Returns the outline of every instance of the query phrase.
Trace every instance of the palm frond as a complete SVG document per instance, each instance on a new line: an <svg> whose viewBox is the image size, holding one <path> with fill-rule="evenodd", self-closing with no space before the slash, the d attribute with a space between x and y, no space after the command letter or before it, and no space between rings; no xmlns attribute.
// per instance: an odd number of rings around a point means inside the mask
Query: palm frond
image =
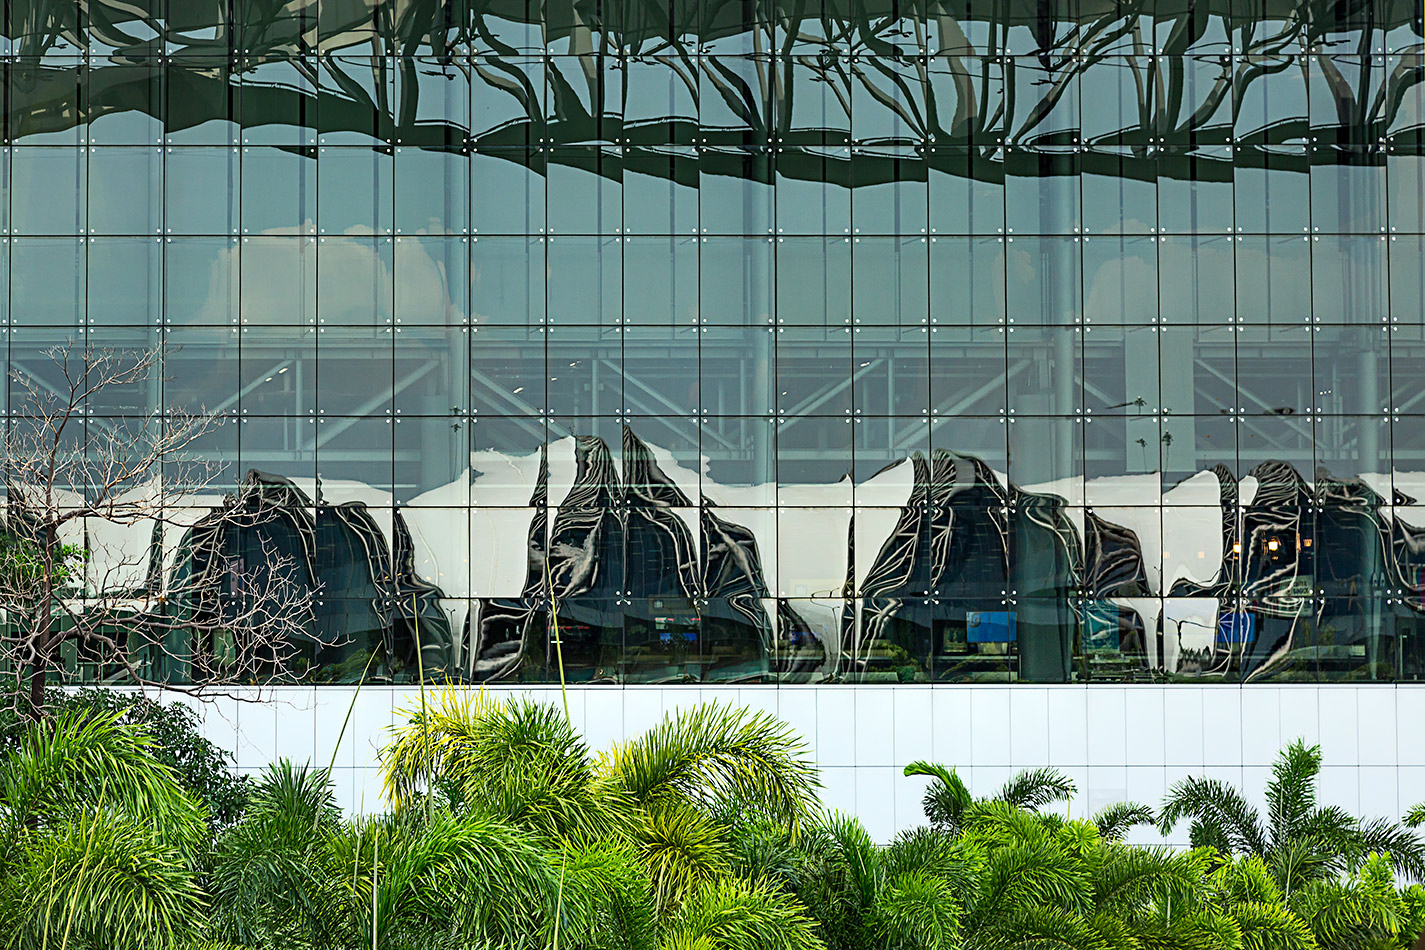
<svg viewBox="0 0 1425 950"><path fill-rule="evenodd" d="M961 888L968 889L971 883L968 877L973 859L967 857L967 851L949 833L935 829L921 827L902 832L881 852L880 859L884 875L888 878L907 873L927 873L943 879L953 879Z"/></svg>
<svg viewBox="0 0 1425 950"><path fill-rule="evenodd" d="M968 941L972 946L986 950L1109 950L1102 935L1081 913L1052 906L1029 906L1013 910L973 930Z"/></svg>
<svg viewBox="0 0 1425 950"><path fill-rule="evenodd" d="M1282 751L1273 765L1272 776L1266 787L1267 817L1272 844L1279 846L1294 836L1316 808L1316 794L1315 783L1320 771L1322 757L1319 745L1309 747L1299 738Z"/></svg>
<svg viewBox="0 0 1425 950"><path fill-rule="evenodd" d="M824 817L821 825L831 841L857 896L858 905L867 909L874 904L875 897L881 878L881 853L862 824L854 817L838 813L833 813Z"/></svg>
<svg viewBox="0 0 1425 950"><path fill-rule="evenodd" d="M1160 810L1158 828L1166 836L1181 819L1189 818L1199 825L1206 843L1216 844L1215 839L1226 842L1230 850L1261 854L1266 852L1267 844L1257 811L1236 788L1218 780L1189 777L1174 784L1170 789ZM1193 844L1200 844L1195 835Z"/></svg>
<svg viewBox="0 0 1425 950"><path fill-rule="evenodd" d="M1156 822L1152 808L1145 805L1127 802L1120 802L1106 806L1096 813L1091 820L1101 836L1109 840L1121 840L1130 829L1139 826L1155 826Z"/></svg>
<svg viewBox="0 0 1425 950"><path fill-rule="evenodd" d="M709 817L723 829L728 846L733 873L755 880L766 880L790 886L797 875L798 849L793 835L784 825L752 812L730 806L715 809Z"/></svg>
<svg viewBox="0 0 1425 950"><path fill-rule="evenodd" d="M125 950L175 947L196 931L204 904L186 855L162 838L149 824L110 810L92 806L87 813L26 834L8 873L0 884L0 907L4 907L7 927L0 939L13 948L36 947L59 944L59 935L68 933L70 945Z"/></svg>
<svg viewBox="0 0 1425 950"><path fill-rule="evenodd" d="M437 790L458 810L472 807L553 839L575 837L584 840L612 838L627 840L633 822L629 798L616 787L596 777L593 757L561 711L553 706L520 698L496 702L483 693L448 687L423 709L406 711L407 723L395 729L393 740L381 753L387 799L405 806Z"/></svg>
<svg viewBox="0 0 1425 950"><path fill-rule="evenodd" d="M1299 835L1274 850L1268 855L1270 871L1283 892L1287 894L1313 880L1333 875L1341 853L1330 850L1329 845L1311 837Z"/></svg>
<svg viewBox="0 0 1425 950"><path fill-rule="evenodd" d="M1021 772L1008 780L995 797L1019 808L1034 810L1056 802L1065 802L1071 799L1076 790L1074 782L1067 776L1053 768L1041 768Z"/></svg>
<svg viewBox="0 0 1425 950"><path fill-rule="evenodd" d="M1233 917L1216 910L1190 907L1185 911L1179 908L1169 919L1139 918L1135 920L1137 944L1143 950L1240 950L1242 943L1242 930Z"/></svg>
<svg viewBox="0 0 1425 950"><path fill-rule="evenodd" d="M576 847L561 855L560 877L561 895L558 902L561 945L618 950L656 950L657 932L652 882L646 869L632 850L620 847Z"/></svg>
<svg viewBox="0 0 1425 950"><path fill-rule="evenodd" d="M766 713L715 704L710 704L669 716L644 735L611 750L602 761L603 774L639 803L648 803L672 797L707 804L723 801L740 801L794 826L815 804L820 783L803 741L784 723Z"/></svg>
<svg viewBox="0 0 1425 950"><path fill-rule="evenodd" d="M1414 880L1425 880L1425 841L1408 827L1386 819L1373 819L1359 825L1357 833L1357 847L1361 853L1352 856L1357 862L1361 858L1372 853L1387 854L1396 871Z"/></svg>
<svg viewBox="0 0 1425 950"><path fill-rule="evenodd" d="M702 948L709 950L824 950L824 944L816 932L815 924L795 899L771 886L733 877L721 877L708 882L695 889L668 922L663 943L664 950Z"/></svg>
<svg viewBox="0 0 1425 950"><path fill-rule="evenodd" d="M638 847L653 884L655 902L661 910L675 906L700 885L728 873L732 868L733 852L722 828L714 823L700 810L675 800L656 804L646 809L644 822L638 833Z"/></svg>
<svg viewBox="0 0 1425 950"><path fill-rule="evenodd" d="M926 871L907 871L895 875L888 880L877 896L874 908L874 919L887 947L904 947L919 950L951 950L959 945L960 909L957 888L949 881Z"/></svg>
<svg viewBox="0 0 1425 950"><path fill-rule="evenodd" d="M1213 883L1229 902L1239 903L1280 904L1285 897L1279 878L1263 857L1258 855L1248 855L1239 858L1227 860L1213 872Z"/></svg>
<svg viewBox="0 0 1425 950"><path fill-rule="evenodd" d="M529 833L493 818L477 814L454 815L438 810L428 820L415 810L393 817L355 820L329 839L327 859L347 892L347 902L358 944L365 946L402 926L427 926L462 933L468 942L490 941L516 943L530 933L543 931L551 921L557 901L557 871L546 853Z"/></svg>
<svg viewBox="0 0 1425 950"><path fill-rule="evenodd" d="M242 819L218 839L210 856L208 886L214 902L214 932L244 944L268 940L320 939L328 930L336 886L321 858L327 836L337 830L339 818L328 773L284 761L271 765L255 785Z"/></svg>
<svg viewBox="0 0 1425 950"><path fill-rule="evenodd" d="M979 890L969 911L971 921L978 926L988 926L995 920L1024 909L1051 907L1074 913L1082 912L1092 904L1093 887L1080 863L1049 840L1032 844L1005 844L988 852Z"/></svg>
<svg viewBox="0 0 1425 950"><path fill-rule="evenodd" d="M953 832L958 830L965 810L973 800L971 793L953 768L948 769L938 764L918 760L907 765L904 770L904 776L928 776L935 779L927 788L923 798L923 808L926 818L934 827Z"/></svg>
<svg viewBox="0 0 1425 950"><path fill-rule="evenodd" d="M1238 926L1243 950L1316 950L1316 941L1311 929L1298 915L1279 904L1245 902L1234 905L1229 913Z"/></svg>
<svg viewBox="0 0 1425 950"><path fill-rule="evenodd" d="M963 818L961 836L966 839L980 842L1029 844L1048 840L1061 823L1056 817L1026 810L999 799L977 800L967 808Z"/></svg>
<svg viewBox="0 0 1425 950"><path fill-rule="evenodd" d="M52 722L32 724L0 768L0 835L12 843L21 826L63 821L100 801L146 825L167 841L187 847L198 841L206 832L206 815L201 805L182 785L173 769L155 757L152 740L143 726L120 724L119 713L74 709L57 716Z"/></svg>
<svg viewBox="0 0 1425 950"><path fill-rule="evenodd" d="M1414 806L1408 810L1403 818L1403 823L1409 827L1413 828L1418 827L1425 823L1425 801Z"/></svg>
<svg viewBox="0 0 1425 950"><path fill-rule="evenodd" d="M1177 852L1164 848L1137 848L1108 841L1095 857L1092 879L1094 905L1099 908L1136 908L1166 895L1183 906L1202 878L1202 864L1190 853Z"/></svg>

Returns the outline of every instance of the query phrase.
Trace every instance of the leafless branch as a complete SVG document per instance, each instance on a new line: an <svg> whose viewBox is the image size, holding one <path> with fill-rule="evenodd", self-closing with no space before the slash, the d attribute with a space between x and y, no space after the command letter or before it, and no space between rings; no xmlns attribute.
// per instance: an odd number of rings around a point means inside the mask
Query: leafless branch
<svg viewBox="0 0 1425 950"><path fill-rule="evenodd" d="M199 442L227 421L219 414L177 407L136 417L111 417L95 412L113 393L158 383L162 351L98 349L71 342L47 352L51 364L40 371L14 371L16 403L3 438L6 459L4 520L0 527L0 668L28 678L28 695L16 699L30 716L41 712L46 683L87 677L203 695L218 685L274 683L295 675L304 651L332 645L317 643L313 608L318 590L305 561L282 550L276 539L291 516L277 497L255 483L228 490L223 465L198 453Z"/></svg>

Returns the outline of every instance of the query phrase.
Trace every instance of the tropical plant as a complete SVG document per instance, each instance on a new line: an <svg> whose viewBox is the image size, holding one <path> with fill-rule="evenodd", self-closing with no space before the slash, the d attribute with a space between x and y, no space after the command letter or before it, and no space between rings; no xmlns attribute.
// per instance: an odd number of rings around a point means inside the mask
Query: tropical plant
<svg viewBox="0 0 1425 950"><path fill-rule="evenodd" d="M958 835L966 811L977 802L997 801L1022 809L1037 811L1052 804L1069 802L1076 790L1071 779L1052 768L1025 770L1012 777L993 796L976 800L955 769L925 761L915 761L904 767L904 776L928 776L933 779L923 796L923 808L928 821L936 828ZM1151 812L1142 806L1127 804L1113 806L1103 814L1102 830L1118 837L1132 825L1151 821Z"/></svg>
<svg viewBox="0 0 1425 950"><path fill-rule="evenodd" d="M181 784L203 804L214 829L219 830L237 820L244 807L249 785L247 777L234 771L234 754L218 747L202 735L193 708L182 703L163 703L142 695L101 688L84 688L72 691L47 690L44 702L47 713L57 715L72 710L94 710L117 714L119 723L142 725L151 740L150 749L157 759L173 769ZM11 702L0 702L0 753L14 749L27 727L27 722L15 714Z"/></svg>
<svg viewBox="0 0 1425 950"><path fill-rule="evenodd" d="M422 709L412 710L383 755L387 793L398 810L408 810L432 795L459 814L476 812L496 816L561 848L595 844L631 849L649 877L655 902L663 911L675 908L687 895L730 872L733 846L730 828L720 817L731 802L793 832L816 799L817 777L801 743L785 725L767 714L711 704L668 717L652 730L596 759L558 710L527 700L494 701L484 694L448 688Z"/></svg>
<svg viewBox="0 0 1425 950"><path fill-rule="evenodd" d="M1229 878L1222 886L1246 902L1292 912L1307 927L1312 943L1320 947L1391 946L1407 927L1418 928L1422 893L1417 887L1398 893L1393 880L1397 872L1418 880L1425 871L1425 844L1405 826L1385 819L1359 820L1337 807L1317 804L1316 783L1321 764L1321 749L1298 740L1281 752L1266 787L1267 815L1265 821L1239 790L1220 780L1190 776L1171 787L1159 815L1159 829L1165 834L1185 818L1190 821L1190 841L1220 855Z"/></svg>
<svg viewBox="0 0 1425 950"><path fill-rule="evenodd" d="M1321 749L1297 740L1280 753L1265 791L1267 810L1266 821L1238 789L1222 780L1189 776L1170 788L1159 814L1159 828L1165 835L1182 820L1188 819L1190 840L1195 846L1209 845L1226 854L1251 855L1261 858L1286 896L1303 884L1360 871L1372 854L1386 854L1396 871L1418 880L1425 877L1425 842L1401 824L1385 819L1359 820L1338 807L1317 804L1316 783L1321 767Z"/></svg>
<svg viewBox="0 0 1425 950"><path fill-rule="evenodd" d="M856 819L814 808L816 775L787 727L765 715L715 705L681 712L644 735L595 757L561 712L526 700L495 701L486 694L446 690L397 728L384 757L390 813L345 818L337 807L330 770L278 762L255 780L239 820L215 832L201 803L184 789L145 727L86 705L24 728L5 755L0 781L0 948L238 950L910 950L1404 950L1425 923L1425 887L1397 887L1395 852L1326 853L1331 846L1365 849L1390 836L1314 803L1313 749L1288 748L1269 789L1270 819L1253 830L1241 803L1201 779L1175 786L1164 812L1165 828L1189 816L1196 845L1188 850L1126 845L1123 832L1152 818L1145 806L1120 804L1080 821L1045 806L1068 800L1073 783L1049 769L1020 774L990 796L976 797L953 770L916 762L908 772L933 776L926 809L933 822L878 845Z"/></svg>
<svg viewBox="0 0 1425 950"><path fill-rule="evenodd" d="M155 756L153 739L141 727L119 723L117 714L78 709L29 727L0 766L0 944L15 948L59 946L99 950L177 946L201 919L204 903L197 881L194 856L208 829L203 806L182 787L173 769Z"/></svg>

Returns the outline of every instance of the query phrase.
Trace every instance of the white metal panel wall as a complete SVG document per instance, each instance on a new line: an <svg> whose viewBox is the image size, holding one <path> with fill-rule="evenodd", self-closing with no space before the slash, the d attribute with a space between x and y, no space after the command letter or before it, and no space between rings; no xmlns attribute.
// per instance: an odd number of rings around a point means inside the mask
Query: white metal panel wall
<svg viewBox="0 0 1425 950"><path fill-rule="evenodd" d="M568 696L572 720L596 750L639 733L676 707L716 700L764 709L785 719L804 737L822 771L825 805L856 813L879 840L922 820L920 800L925 780L901 776L906 763L925 757L957 768L976 794L989 793L1016 771L1049 764L1071 775L1080 790L1071 813L1082 815L1124 798L1157 806L1169 784L1189 774L1216 776L1238 785L1258 804L1274 758L1282 745L1298 737L1323 745L1322 799L1365 816L1395 816L1425 797L1425 685L1245 686L905 686L674 687L570 688ZM236 753L238 768L254 772L278 757L334 763L340 802L351 811L381 807L377 752L398 711L420 703L417 689L368 686L359 691L341 747L336 742L356 690L350 687L290 688L229 694L212 702L195 703L208 737ZM523 693L557 705L558 688L494 689L496 695ZM1170 840L1184 843L1185 826Z"/></svg>

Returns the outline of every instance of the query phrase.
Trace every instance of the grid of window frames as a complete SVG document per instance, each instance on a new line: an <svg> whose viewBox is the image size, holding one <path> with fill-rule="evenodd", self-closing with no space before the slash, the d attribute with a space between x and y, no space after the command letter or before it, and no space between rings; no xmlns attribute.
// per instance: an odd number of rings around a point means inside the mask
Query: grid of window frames
<svg viewBox="0 0 1425 950"><path fill-rule="evenodd" d="M227 465L231 488L256 473L290 481L310 503L312 573L324 582L318 627L346 640L310 655L318 681L355 677L372 650L385 678L415 675L405 601L421 590L425 668L438 676L517 682L580 682L1004 682L1416 679L1425 667L1425 66L1413 5L1280 3L1040 2L1033 17L977 2L903 3L493 4L287 3L278 20L199 4L11 3L4 38L0 297L10 371L42 379L47 347L74 339L98 346L164 348L165 384L93 406L93 420L197 405L230 418L201 449Z"/></svg>

